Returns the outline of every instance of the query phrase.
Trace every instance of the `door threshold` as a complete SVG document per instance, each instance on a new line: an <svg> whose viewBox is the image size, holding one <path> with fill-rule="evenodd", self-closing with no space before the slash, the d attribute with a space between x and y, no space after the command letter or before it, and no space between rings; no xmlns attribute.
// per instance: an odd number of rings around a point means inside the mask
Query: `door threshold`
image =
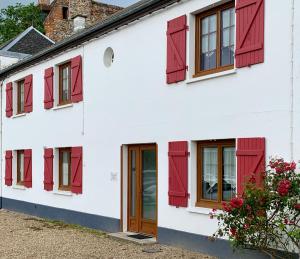
<svg viewBox="0 0 300 259"><path fill-rule="evenodd" d="M146 236L145 234L130 232L119 232L117 233L112 233L107 235L111 237L120 240L132 242L141 245L152 245L157 243L157 239L154 237L147 237L142 239L138 239L143 237L141 236Z"/></svg>

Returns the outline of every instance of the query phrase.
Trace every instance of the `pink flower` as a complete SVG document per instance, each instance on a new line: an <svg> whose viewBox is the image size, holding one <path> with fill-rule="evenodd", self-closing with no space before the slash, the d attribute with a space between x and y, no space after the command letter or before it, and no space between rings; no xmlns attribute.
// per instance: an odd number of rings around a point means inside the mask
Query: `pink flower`
<svg viewBox="0 0 300 259"><path fill-rule="evenodd" d="M288 180L287 180L283 179L285 180L281 180L278 185L277 192L278 192L280 196L286 196L288 193L291 186L291 182Z"/></svg>
<svg viewBox="0 0 300 259"><path fill-rule="evenodd" d="M249 229L250 228L249 224L244 224L244 226L243 226L245 230Z"/></svg>
<svg viewBox="0 0 300 259"><path fill-rule="evenodd" d="M237 198L232 198L230 202L231 207L236 208L241 208L244 202L242 198L235 197Z"/></svg>
<svg viewBox="0 0 300 259"><path fill-rule="evenodd" d="M237 230L236 232L236 228L230 228L230 232L233 237L236 236Z"/></svg>
<svg viewBox="0 0 300 259"><path fill-rule="evenodd" d="M223 202L222 203L222 207L225 212L229 213L233 210L232 209L229 203Z"/></svg>
<svg viewBox="0 0 300 259"><path fill-rule="evenodd" d="M217 210L218 209L214 208L213 207L212 212L216 212Z"/></svg>
<svg viewBox="0 0 300 259"><path fill-rule="evenodd" d="M294 207L295 209L300 211L300 204L298 203L299 204L295 204Z"/></svg>

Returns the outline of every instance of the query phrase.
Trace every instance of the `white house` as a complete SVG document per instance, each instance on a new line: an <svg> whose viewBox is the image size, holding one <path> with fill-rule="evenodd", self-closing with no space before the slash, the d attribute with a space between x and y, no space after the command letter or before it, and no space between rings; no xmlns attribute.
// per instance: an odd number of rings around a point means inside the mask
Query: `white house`
<svg viewBox="0 0 300 259"><path fill-rule="evenodd" d="M262 172L270 156L279 155L288 160L299 160L300 146L296 145L300 140L300 71L300 1L289 0L248 0L225 1L213 0L145 0L125 9L97 25L78 34L0 72L2 83L2 187L1 191L2 207L44 217L59 219L112 232L127 231L143 233L154 236L162 243L179 245L225 258L254 258L252 253L233 254L228 242L224 239L213 243L206 238L216 231L217 221L209 218L209 211L243 190L243 183L251 174ZM264 258L259 253L255 258Z"/></svg>

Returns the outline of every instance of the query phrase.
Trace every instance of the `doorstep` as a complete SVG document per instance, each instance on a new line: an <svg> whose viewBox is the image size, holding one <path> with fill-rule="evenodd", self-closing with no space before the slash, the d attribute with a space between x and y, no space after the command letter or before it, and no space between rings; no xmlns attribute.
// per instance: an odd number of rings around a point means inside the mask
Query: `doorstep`
<svg viewBox="0 0 300 259"><path fill-rule="evenodd" d="M126 232L119 232L117 233L112 233L108 234L109 237L120 240L132 242L141 245L152 245L157 243L157 241L155 237L152 237L144 239L139 239L131 237L129 236L134 235L136 235L140 233Z"/></svg>

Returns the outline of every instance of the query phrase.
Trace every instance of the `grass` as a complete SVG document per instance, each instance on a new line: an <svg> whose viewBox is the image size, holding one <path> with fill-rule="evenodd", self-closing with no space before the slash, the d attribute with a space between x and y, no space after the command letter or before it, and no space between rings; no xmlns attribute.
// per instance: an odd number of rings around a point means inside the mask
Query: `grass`
<svg viewBox="0 0 300 259"><path fill-rule="evenodd" d="M82 225L73 224L69 224L62 221L57 220L43 219L32 217L28 218L24 218L24 220L38 222L42 224L42 227L50 229L70 229L77 230L81 232L87 233L98 236L99 237L105 237L106 235L106 233L99 230L89 228L81 226ZM42 230L41 228L37 226L30 227L30 228L35 231Z"/></svg>

